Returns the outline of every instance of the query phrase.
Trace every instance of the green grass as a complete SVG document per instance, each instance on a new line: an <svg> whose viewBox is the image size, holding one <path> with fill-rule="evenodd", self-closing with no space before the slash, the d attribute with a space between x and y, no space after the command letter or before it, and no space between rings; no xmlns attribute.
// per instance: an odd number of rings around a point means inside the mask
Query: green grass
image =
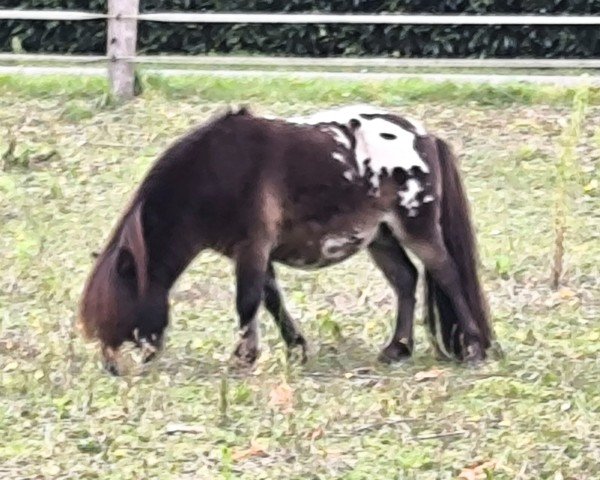
<svg viewBox="0 0 600 480"><path fill-rule="evenodd" d="M507 83L499 85L482 85L475 83L431 82L418 79L366 81L322 80L305 80L282 78L265 79L260 77L234 78L220 78L208 75L196 75L188 77L167 77L154 74L147 74L141 69L142 86L152 94L158 94L172 100L194 97L198 100L226 102L232 101L273 103L280 102L331 104L342 102L379 102L388 104L430 102L441 102L461 105L468 102L480 105L539 104L565 105L572 103L576 88L520 83ZM72 98L96 98L101 95L109 96L106 79L70 76L50 75L42 77L20 77L12 75L0 75L0 94L8 94L28 98L53 97L58 96ZM600 88L590 88L590 104L600 104Z"/></svg>
<svg viewBox="0 0 600 480"><path fill-rule="evenodd" d="M102 479L293 479L456 479L463 468L490 461L489 479L592 479L600 476L600 359L599 294L600 225L597 174L600 155L600 107L590 107L577 150L577 175L571 176L562 289L550 289L553 247L553 188L556 182L555 156L560 152L559 137L570 114L569 95L554 92L545 104L535 91L504 97L508 90L466 87L436 87L416 82L369 85L368 89L339 82L244 82L209 79L147 79L144 95L121 107L108 100L103 81L83 79L37 79L1 77L0 86L0 325L0 478ZM287 361L275 325L264 311L260 316L264 352L253 374L228 369L227 361L236 337L232 267L226 260L208 253L199 256L174 288L172 323L165 352L157 362L143 369L134 363L135 353L126 356L127 374L115 379L102 372L94 345L84 343L73 330L77 300L92 263L90 253L101 247L128 197L156 157L169 143L228 102L247 101L257 112L302 113L330 103L372 101L424 120L430 129L448 139L459 153L481 248L484 281L494 315L494 323L505 357L491 360L477 370L434 360L419 320L416 355L409 363L391 368L377 364L375 356L389 334L395 308L392 292L365 253L332 268L308 274L285 268L278 269L289 305L315 349L306 367Z"/></svg>

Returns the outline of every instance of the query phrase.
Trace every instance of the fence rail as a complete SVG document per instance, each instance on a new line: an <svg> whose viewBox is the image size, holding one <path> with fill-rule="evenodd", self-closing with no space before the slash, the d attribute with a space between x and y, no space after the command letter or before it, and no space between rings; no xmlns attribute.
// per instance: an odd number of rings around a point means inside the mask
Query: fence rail
<svg viewBox="0 0 600 480"><path fill-rule="evenodd" d="M273 13L249 13L235 12L219 13L215 12L197 13L175 12L139 13L134 15L93 13L78 11L50 10L0 10L0 19L56 21L103 20L114 19L176 23L247 23L270 24L319 24L334 23L357 24L380 24L475 25L600 25L600 16L584 15L470 15L438 14L434 15L424 14L367 14Z"/></svg>
<svg viewBox="0 0 600 480"><path fill-rule="evenodd" d="M136 55L138 56L117 58L137 64L168 65L227 66L286 67L352 68L440 68L521 69L600 69L600 59L502 59L486 58L482 59L466 58L449 59L439 58L387 58L359 57L349 58L345 57L327 58L298 57L256 56L176 55ZM0 62L78 64L104 63L112 58L106 55L24 54L0 53Z"/></svg>
<svg viewBox="0 0 600 480"><path fill-rule="evenodd" d="M260 57L180 56L136 56L137 22L140 22L262 24L319 24L342 23L346 24L435 25L600 25L600 16L586 15L499 15L395 14L390 13L378 14L262 13L229 12L225 13L209 12L202 13L168 12L139 13L139 0L108 0L108 13L95 13L80 11L54 10L0 10L0 20L73 21L106 20L108 29L107 40L107 56L75 56L0 54L0 61L34 62L85 63L107 62L112 91L123 99L133 97L134 64L163 64L231 66L272 66L303 67L308 66L374 68L397 67L486 68L502 69L509 68L600 68L600 59L447 59L337 58L333 59Z"/></svg>
<svg viewBox="0 0 600 480"><path fill-rule="evenodd" d="M10 10L2 9L0 12L0 20L29 20L52 21L70 21L93 20L104 20L108 18L108 15L100 13L92 13L80 11L50 10Z"/></svg>
<svg viewBox="0 0 600 480"><path fill-rule="evenodd" d="M250 70L190 69L159 69L149 68L144 71L150 74L157 74L163 77L178 77L204 75L211 77L252 79L265 78L273 79L278 78L284 78L288 80L338 80L346 82L361 81L393 81L413 79L419 79L431 82L446 82L496 84L521 82L535 84L559 85L565 87L574 87L580 85L600 87L600 76L578 76L515 74L502 75L447 73L365 72L341 72L298 70L294 71ZM94 76L105 75L106 69L99 67L87 67L75 66L67 68L63 67L24 66L14 67L0 67L0 75L7 73L25 75L59 75Z"/></svg>

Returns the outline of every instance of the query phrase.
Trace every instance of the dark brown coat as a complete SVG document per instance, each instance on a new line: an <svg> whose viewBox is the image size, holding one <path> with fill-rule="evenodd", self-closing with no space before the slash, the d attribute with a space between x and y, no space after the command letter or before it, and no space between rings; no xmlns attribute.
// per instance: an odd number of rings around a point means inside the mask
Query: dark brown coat
<svg viewBox="0 0 600 480"><path fill-rule="evenodd" d="M82 294L80 324L86 336L100 340L108 369L116 373L116 354L124 341L132 341L153 353L162 347L163 332L168 322L168 294L173 284L200 251L209 248L233 259L236 265L237 297L241 339L235 351L238 358L252 364L259 353L256 312L262 300L274 317L288 346L307 346L304 337L284 307L272 263L278 262L301 268L321 268L342 261L366 247L395 290L400 300L396 331L380 358L390 362L412 353L412 331L416 270L403 249L408 246L425 264L430 292L429 324L439 352L461 358L483 359L491 337L488 315L477 275L476 248L470 223L467 203L452 154L443 140L418 130L412 123L393 114L362 114L342 122L307 123L260 118L245 110L223 114L181 138L163 153L144 179L95 264ZM405 158L412 158L413 165L399 158L396 166L392 147L402 137Z"/></svg>

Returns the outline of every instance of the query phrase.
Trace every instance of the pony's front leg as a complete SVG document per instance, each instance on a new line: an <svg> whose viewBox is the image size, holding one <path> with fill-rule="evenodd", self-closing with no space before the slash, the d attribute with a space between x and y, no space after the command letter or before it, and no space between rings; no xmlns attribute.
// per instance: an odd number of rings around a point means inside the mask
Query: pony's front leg
<svg viewBox="0 0 600 480"><path fill-rule="evenodd" d="M268 250L267 245L263 244L246 245L238 249L236 257L236 305L240 327L240 339L234 351L234 356L243 366L252 366L260 354L257 314L258 309L261 304L268 263Z"/></svg>
<svg viewBox="0 0 600 480"><path fill-rule="evenodd" d="M108 345L103 344L101 348L102 362L104 369L110 374L115 376L119 376L120 372L118 367L119 361L119 347L112 347Z"/></svg>

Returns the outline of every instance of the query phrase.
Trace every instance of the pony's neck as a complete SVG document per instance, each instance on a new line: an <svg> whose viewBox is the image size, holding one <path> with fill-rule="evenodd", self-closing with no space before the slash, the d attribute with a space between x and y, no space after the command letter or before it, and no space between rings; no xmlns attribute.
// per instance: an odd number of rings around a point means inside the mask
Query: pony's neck
<svg viewBox="0 0 600 480"><path fill-rule="evenodd" d="M150 248L151 255L149 261L148 269L150 278L153 282L157 282L163 287L170 290L175 282L198 254L202 248L198 245L181 245L183 243L175 239L168 245L163 245L162 248Z"/></svg>
<svg viewBox="0 0 600 480"><path fill-rule="evenodd" d="M148 222L146 231L145 240L148 256L148 273L151 282L156 283L169 290L202 248L202 237L197 225L194 225L191 218L186 218L176 214L166 214L160 211L160 214L150 218L147 217Z"/></svg>

